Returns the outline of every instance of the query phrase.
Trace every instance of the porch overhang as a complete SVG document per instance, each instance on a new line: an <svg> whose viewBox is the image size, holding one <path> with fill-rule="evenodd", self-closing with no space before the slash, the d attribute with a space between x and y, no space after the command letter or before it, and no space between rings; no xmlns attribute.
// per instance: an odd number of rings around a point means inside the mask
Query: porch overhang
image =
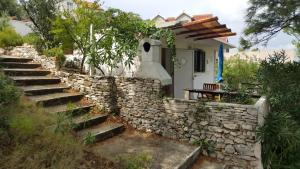
<svg viewBox="0 0 300 169"><path fill-rule="evenodd" d="M191 39L194 41L198 41L208 39L216 39L224 37L235 36L236 34L237 33L231 31L225 24L220 24L218 21L218 17L210 17L212 18L208 18L200 20L175 22L177 21L169 22L157 23L156 26L161 28L173 30L177 36L183 36L187 39Z"/></svg>

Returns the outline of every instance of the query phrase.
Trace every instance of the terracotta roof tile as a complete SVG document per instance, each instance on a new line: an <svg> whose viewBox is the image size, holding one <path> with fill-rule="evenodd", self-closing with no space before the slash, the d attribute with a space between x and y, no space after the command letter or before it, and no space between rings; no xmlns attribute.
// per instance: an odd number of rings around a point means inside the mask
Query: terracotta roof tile
<svg viewBox="0 0 300 169"><path fill-rule="evenodd" d="M174 17L169 17L164 20L167 22L176 21L176 18Z"/></svg>
<svg viewBox="0 0 300 169"><path fill-rule="evenodd" d="M209 18L212 18L214 16L211 14L203 14L201 15L195 15L191 18L194 20L201 20Z"/></svg>

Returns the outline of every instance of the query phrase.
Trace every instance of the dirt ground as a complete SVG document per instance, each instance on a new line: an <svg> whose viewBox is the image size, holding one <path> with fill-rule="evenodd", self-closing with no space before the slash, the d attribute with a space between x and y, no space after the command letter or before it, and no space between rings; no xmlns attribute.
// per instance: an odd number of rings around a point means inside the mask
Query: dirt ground
<svg viewBox="0 0 300 169"><path fill-rule="evenodd" d="M196 146L193 146L169 139L164 138L151 134L147 134L138 132L131 130L126 130L124 133L107 140L103 142L98 143L92 146L91 148L93 152L107 158L108 159L113 161L117 161L118 157L123 155L137 153L145 153L151 157L151 164L152 162L151 168L156 169L173 169L178 165L192 152L196 149Z"/></svg>

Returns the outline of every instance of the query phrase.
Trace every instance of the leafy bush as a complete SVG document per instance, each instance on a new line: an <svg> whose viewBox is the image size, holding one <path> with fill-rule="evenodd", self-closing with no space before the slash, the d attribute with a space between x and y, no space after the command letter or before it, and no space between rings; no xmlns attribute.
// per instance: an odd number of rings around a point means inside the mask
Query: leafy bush
<svg viewBox="0 0 300 169"><path fill-rule="evenodd" d="M3 31L4 28L9 27L9 18L6 16L1 16L1 15L0 13L1 18L0 16L0 31Z"/></svg>
<svg viewBox="0 0 300 169"><path fill-rule="evenodd" d="M227 60L225 60L224 65L224 72L223 74L225 81L226 84L230 90L238 90L239 88L239 84L242 83L252 83L257 81L256 76L259 66L259 64L254 62L241 59L240 59L239 55L235 55L235 56Z"/></svg>
<svg viewBox="0 0 300 169"><path fill-rule="evenodd" d="M0 72L0 105L1 106L13 103L18 101L20 96L20 92L19 91L12 83L9 79L8 79Z"/></svg>
<svg viewBox="0 0 300 169"><path fill-rule="evenodd" d="M271 111L266 118L265 124L260 128L258 133L262 143L262 160L265 168L279 169L284 168L289 168L293 169L300 168L300 103L300 90L299 86L300 82L300 63L285 63L286 59L285 52L283 51L279 53L274 53L274 55L267 60L262 62L259 70L258 79L263 85L263 91L265 95L267 95L270 105Z"/></svg>
<svg viewBox="0 0 300 169"><path fill-rule="evenodd" d="M23 35L23 39L24 43L26 43L30 45L36 45L37 42L39 38L39 36L34 33L30 33L28 34L24 36Z"/></svg>
<svg viewBox="0 0 300 169"><path fill-rule="evenodd" d="M56 122L54 117L35 105L26 101L24 98L21 102L14 102L9 105L0 106L0 168L11 169L19 168L30 169L41 169L50 168L54 169L59 168L71 169L78 168L105 168L109 169L116 168L106 160L87 151L83 145L73 136L71 132L67 132L63 134L54 132L53 127ZM5 89L0 87L0 94Z"/></svg>
<svg viewBox="0 0 300 169"><path fill-rule="evenodd" d="M243 89L241 89L236 93L238 94L232 95L226 95L221 98L221 101L224 102L229 103L246 104L254 104L254 100L249 93L247 93L245 89L241 88Z"/></svg>
<svg viewBox="0 0 300 169"><path fill-rule="evenodd" d="M5 27L0 33L0 47L8 49L12 47L19 46L23 44L23 40L21 36L17 33L16 32L13 28L9 27Z"/></svg>
<svg viewBox="0 0 300 169"><path fill-rule="evenodd" d="M44 50L44 55L46 55L48 57L55 57L59 68L62 67L62 66L64 63L66 59L66 58L63 51L60 47L56 47L58 48L53 48Z"/></svg>

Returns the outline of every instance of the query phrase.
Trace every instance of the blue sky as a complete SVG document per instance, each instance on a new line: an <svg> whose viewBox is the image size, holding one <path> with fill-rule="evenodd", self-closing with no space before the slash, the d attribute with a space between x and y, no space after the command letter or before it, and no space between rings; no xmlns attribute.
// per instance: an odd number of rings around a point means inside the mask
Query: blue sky
<svg viewBox="0 0 300 169"><path fill-rule="evenodd" d="M133 12L139 14L142 18L146 19L150 19L159 14L164 17L168 17L177 16L183 12L185 12L190 15L203 14L211 13L216 16L218 16L220 22L225 24L235 32L237 33L237 36L229 38L229 42L239 47L239 39L242 31L245 26L244 20L245 12L248 6L247 0L103 0L100 2L104 3L104 8L112 7L121 9L125 11ZM292 37L289 36L283 33L281 33L269 42L267 48L274 49L286 49L293 48L292 42Z"/></svg>

